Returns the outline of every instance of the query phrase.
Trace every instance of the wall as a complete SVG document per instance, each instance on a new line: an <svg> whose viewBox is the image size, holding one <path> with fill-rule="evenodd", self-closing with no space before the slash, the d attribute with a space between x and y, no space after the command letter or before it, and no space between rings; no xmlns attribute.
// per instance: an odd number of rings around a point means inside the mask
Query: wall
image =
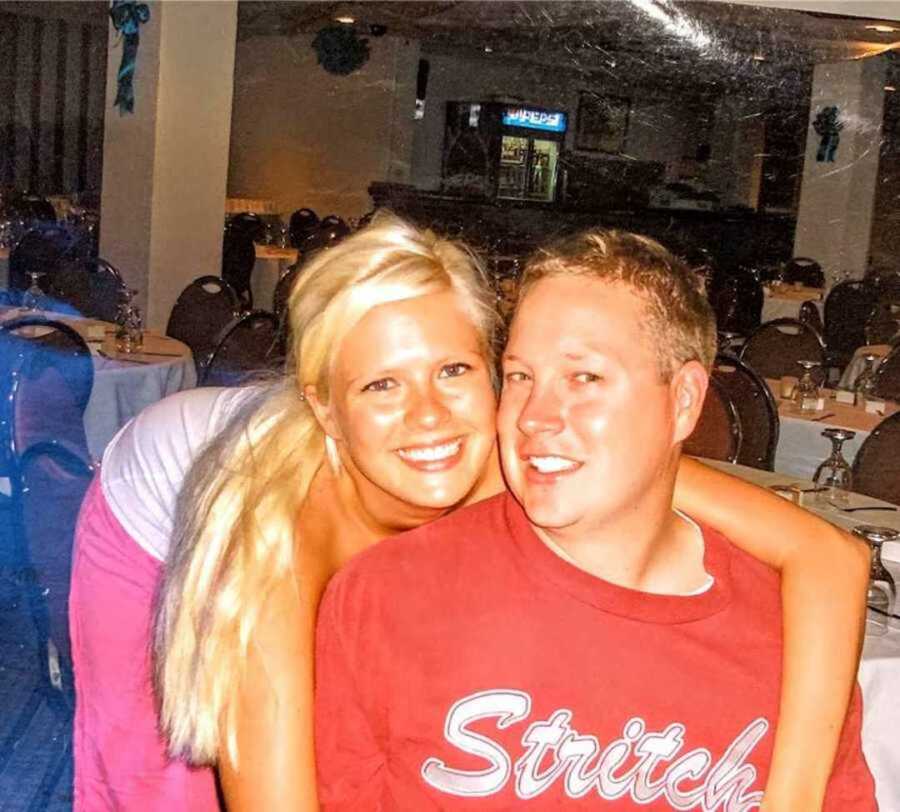
<svg viewBox="0 0 900 812"><path fill-rule="evenodd" d="M0 181L0 185L43 194L60 194L88 190L99 191L102 165L107 35L104 14L99 25L75 13L73 3L73 14L63 15L0 11Z"/></svg>
<svg viewBox="0 0 900 812"><path fill-rule="evenodd" d="M367 188L373 180L407 181L409 177L418 44L395 37L370 38L370 60L357 72L347 77L329 74L319 66L309 36L290 37L254 37L237 43L228 191L228 196L274 199L276 210L285 214L304 206L313 208L321 217L334 212L346 218L358 217L371 209Z"/></svg>
<svg viewBox="0 0 900 812"><path fill-rule="evenodd" d="M422 54L431 62L424 119L415 122L411 183L420 188L437 189L441 180L441 161L445 123L445 106L447 101L483 101L495 96L547 108L566 111L569 115L569 130L566 136L566 148L574 149L579 94L581 90L607 92L611 95L631 95L632 107L627 131L625 156L642 161L661 161L673 167L684 155L697 151L693 143L694 129L677 103L623 90L622 83L611 78L606 86L595 79L588 81L579 73L508 61L487 55L483 58L451 56L444 54Z"/></svg>

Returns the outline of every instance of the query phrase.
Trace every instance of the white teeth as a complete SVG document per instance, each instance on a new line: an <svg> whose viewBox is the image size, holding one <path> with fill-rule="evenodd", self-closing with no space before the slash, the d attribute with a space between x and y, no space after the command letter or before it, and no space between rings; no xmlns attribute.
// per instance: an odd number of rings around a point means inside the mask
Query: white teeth
<svg viewBox="0 0 900 812"><path fill-rule="evenodd" d="M402 449L397 452L402 458L417 462L427 462L443 460L456 454L459 450L461 446L461 440L456 440L451 442L437 446L411 449Z"/></svg>
<svg viewBox="0 0 900 812"><path fill-rule="evenodd" d="M529 463L541 473L554 473L575 468L578 464L571 460L554 456L545 456L539 457L531 455L528 459Z"/></svg>

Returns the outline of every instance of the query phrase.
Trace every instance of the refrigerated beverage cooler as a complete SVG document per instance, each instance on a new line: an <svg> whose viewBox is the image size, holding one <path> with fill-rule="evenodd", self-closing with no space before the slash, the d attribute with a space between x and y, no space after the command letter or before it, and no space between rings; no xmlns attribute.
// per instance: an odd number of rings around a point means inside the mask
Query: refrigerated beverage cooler
<svg viewBox="0 0 900 812"><path fill-rule="evenodd" d="M522 105L514 105L495 102L448 102L443 161L443 191L520 201L551 202L556 201L559 157L564 142L567 125L567 113Z"/></svg>

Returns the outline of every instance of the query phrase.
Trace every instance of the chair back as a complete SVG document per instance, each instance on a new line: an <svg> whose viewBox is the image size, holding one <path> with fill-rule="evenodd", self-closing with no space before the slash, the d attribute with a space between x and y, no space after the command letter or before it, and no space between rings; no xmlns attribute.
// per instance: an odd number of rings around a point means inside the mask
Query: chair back
<svg viewBox="0 0 900 812"><path fill-rule="evenodd" d="M879 276L877 280L877 287L879 299L884 302L896 304L900 304L900 272L893 271Z"/></svg>
<svg viewBox="0 0 900 812"><path fill-rule="evenodd" d="M741 352L740 359L763 378L779 378L786 375L799 376L801 372L798 362L802 360L814 361L824 364L824 347L820 337L813 328L795 319L776 319L760 326L748 339Z"/></svg>
<svg viewBox="0 0 900 812"><path fill-rule="evenodd" d="M879 363L875 371L875 394L879 397L894 401L900 402L900 345L893 348Z"/></svg>
<svg viewBox="0 0 900 812"><path fill-rule="evenodd" d="M725 389L715 377L711 377L701 413L693 432L682 445L684 453L694 456L703 457L735 463L739 456L742 440L742 433L739 415L735 406Z"/></svg>
<svg viewBox="0 0 900 812"><path fill-rule="evenodd" d="M199 376L201 369L215 346L219 333L240 313L240 301L236 293L227 282L217 276L202 276L190 283L179 296L174 306L167 325L166 334L184 343L191 349Z"/></svg>
<svg viewBox="0 0 900 812"><path fill-rule="evenodd" d="M895 311L900 305L885 301L880 301L874 309L865 327L866 345L891 344L895 342L900 334L900 315Z"/></svg>
<svg viewBox="0 0 900 812"><path fill-rule="evenodd" d="M860 447L853 462L852 471L853 490L860 493L896 504L900 503L900 411L885 419L873 430Z"/></svg>
<svg viewBox="0 0 900 812"><path fill-rule="evenodd" d="M741 464L765 470L773 470L775 453L778 441L780 424L777 404L767 384L754 370L733 356L719 355L716 359L712 374L714 379L728 395L737 412L741 428L741 445L736 461Z"/></svg>
<svg viewBox="0 0 900 812"><path fill-rule="evenodd" d="M226 231L230 231L248 236L254 242L262 242L265 234L266 228L265 224L260 216L254 213L246 212L235 214L227 223Z"/></svg>
<svg viewBox="0 0 900 812"><path fill-rule="evenodd" d="M799 283L808 287L823 288L825 284L825 278L820 264L813 259L806 257L795 257L788 262L783 271L783 280L789 284Z"/></svg>
<svg viewBox="0 0 900 812"><path fill-rule="evenodd" d="M299 248L303 240L310 234L316 231L320 222L318 216L312 209L306 208L302 208L293 212L289 221L289 236L291 245L296 248Z"/></svg>
<svg viewBox="0 0 900 812"><path fill-rule="evenodd" d="M818 333L820 337L824 335L824 326L820 311L815 302L810 299L801 303L798 318L799 321L810 326Z"/></svg>
<svg viewBox="0 0 900 812"><path fill-rule="evenodd" d="M29 272L45 273L39 284L45 290L50 277L56 272L66 257L70 244L70 237L64 228L53 226L43 226L39 228L34 228L25 233L11 251L9 259L9 284L12 289L25 290L30 286Z"/></svg>
<svg viewBox="0 0 900 812"><path fill-rule="evenodd" d="M285 272L279 279L276 285L273 297L273 311L276 318L280 320L284 314L287 308L287 303L294 284L300 275L302 267L299 261L288 268Z"/></svg>
<svg viewBox="0 0 900 812"><path fill-rule="evenodd" d="M223 242L223 250L221 276L233 288L247 309L252 309L252 295L250 282L256 258L254 241L252 235L247 231L231 228L225 231Z"/></svg>
<svg viewBox="0 0 900 812"><path fill-rule="evenodd" d="M710 302L716 315L717 329L720 333L731 333L744 336L748 335L759 326L764 300L764 296L761 284L749 273L743 272L727 277L716 284L714 283L710 292Z"/></svg>
<svg viewBox="0 0 900 812"><path fill-rule="evenodd" d="M10 386L4 415L5 441L10 459L17 460L32 446L47 442L61 443L89 458L84 423L84 414L93 386L93 361L89 348L79 334L66 324L35 316L27 316L0 325L0 353L3 359L3 367L10 371Z"/></svg>
<svg viewBox="0 0 900 812"><path fill-rule="evenodd" d="M222 330L215 346L199 377L199 385L210 386L237 386L257 374L278 368L281 360L278 354L278 322L274 315L265 311L254 311L235 319Z"/></svg>
<svg viewBox="0 0 900 812"><path fill-rule="evenodd" d="M26 588L29 592L27 602L35 627L43 680L54 687L67 689L70 708L72 687L71 650L68 621L68 608L73 539L79 510L93 473L86 458L76 450L57 442L43 442L30 447L18 462L19 483L15 494L16 536L20 557L30 574ZM51 665L55 654L57 669Z"/></svg>
<svg viewBox="0 0 900 812"><path fill-rule="evenodd" d="M825 301L825 328L824 337L826 346L838 365L842 367L848 363L856 349L866 344L865 328L878 301L877 292L873 285L866 281L852 280L837 284L830 292Z"/></svg>

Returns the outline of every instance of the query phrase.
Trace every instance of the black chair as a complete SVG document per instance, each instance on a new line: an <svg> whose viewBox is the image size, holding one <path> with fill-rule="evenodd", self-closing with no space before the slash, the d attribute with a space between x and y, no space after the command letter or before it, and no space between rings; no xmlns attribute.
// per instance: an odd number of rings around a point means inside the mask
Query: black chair
<svg viewBox="0 0 900 812"><path fill-rule="evenodd" d="M799 283L808 287L823 288L825 284L825 278L820 264L813 259L805 257L795 257L786 264L782 273L783 281L789 284Z"/></svg>
<svg viewBox="0 0 900 812"><path fill-rule="evenodd" d="M9 259L9 284L12 289L26 290L31 282L29 273L41 273L45 276L38 282L42 289L46 290L50 277L56 272L66 259L70 246L70 238L68 232L62 228L52 226L32 229L25 233L11 251Z"/></svg>
<svg viewBox="0 0 900 812"><path fill-rule="evenodd" d="M900 411L880 422L862 444L857 453L852 466L853 491L896 504L900 503Z"/></svg>
<svg viewBox="0 0 900 812"><path fill-rule="evenodd" d="M237 386L260 373L274 371L281 363L277 318L270 313L263 311L254 311L236 318L222 329L199 377L199 386Z"/></svg>
<svg viewBox="0 0 900 812"><path fill-rule="evenodd" d="M18 563L28 575L23 580L26 600L36 632L37 655L43 688L51 701L69 717L74 704L74 683L72 672L68 611L73 539L79 510L93 473L84 450L74 449L60 442L43 442L29 447L18 461L18 478L15 519Z"/></svg>
<svg viewBox="0 0 900 812"><path fill-rule="evenodd" d="M779 378L786 375L797 376L802 372L797 362L803 360L813 361L824 365L825 351L821 338L812 327L793 319L776 319L760 326L748 339L741 352L740 359L763 378Z"/></svg>
<svg viewBox="0 0 900 812"><path fill-rule="evenodd" d="M711 377L700 417L692 433L683 444L683 450L686 454L734 463L739 457L742 440L742 430L739 416L735 405L725 389L715 377Z"/></svg>
<svg viewBox="0 0 900 812"><path fill-rule="evenodd" d="M235 215L229 219L226 227L226 231L231 231L248 236L254 242L263 242L266 228L265 223L260 216L254 213L244 212Z"/></svg>
<svg viewBox="0 0 900 812"><path fill-rule="evenodd" d="M245 309L252 309L253 301L250 282L256 258L254 240L249 230L244 230L237 228L228 228L225 233L223 241L223 250L221 274L223 279L231 286L241 300Z"/></svg>
<svg viewBox="0 0 900 812"><path fill-rule="evenodd" d="M799 321L810 326L818 333L820 337L824 335L824 326L820 311L815 302L810 299L801 303L798 318Z"/></svg>
<svg viewBox="0 0 900 812"><path fill-rule="evenodd" d="M895 346L879 363L875 371L875 394L879 397L894 401L900 401L900 346Z"/></svg>
<svg viewBox="0 0 900 812"><path fill-rule="evenodd" d="M828 353L828 365L842 370L852 358L855 351L866 343L865 328L878 302L877 290L870 282L853 280L836 284L826 298L824 308L824 338Z"/></svg>
<svg viewBox="0 0 900 812"><path fill-rule="evenodd" d="M273 296L273 313L280 321L286 310L289 297L294 284L302 271L302 265L298 262L288 268L278 281Z"/></svg>
<svg viewBox="0 0 900 812"><path fill-rule="evenodd" d="M716 315L717 329L720 333L734 334L746 337L759 326L764 300L764 295L761 284L749 273L738 273L724 278L714 276L709 297L710 303Z"/></svg>
<svg viewBox="0 0 900 812"><path fill-rule="evenodd" d="M202 276L190 283L179 296L172 310L166 329L166 334L186 344L191 349L199 378L210 353L215 348L218 337L223 328L239 315L241 306L238 296L227 282L217 276Z"/></svg>
<svg viewBox="0 0 900 812"><path fill-rule="evenodd" d="M880 274L875 282L878 293L879 300L886 303L900 304L900 273L896 272Z"/></svg>
<svg viewBox="0 0 900 812"><path fill-rule="evenodd" d="M778 442L780 424L777 404L767 384L754 370L734 356L719 355L716 359L712 374L714 379L728 395L738 414L741 428L741 442L736 462L764 470L773 470L775 454Z"/></svg>
<svg viewBox="0 0 900 812"><path fill-rule="evenodd" d="M317 230L320 221L318 215L312 210L308 208L302 208L293 212L289 221L289 232L290 244L294 247L299 249L303 241L308 235L313 233Z"/></svg>
<svg viewBox="0 0 900 812"><path fill-rule="evenodd" d="M865 326L866 345L892 344L896 342L900 333L900 318L894 309L900 306L886 301L880 301L876 306Z"/></svg>

